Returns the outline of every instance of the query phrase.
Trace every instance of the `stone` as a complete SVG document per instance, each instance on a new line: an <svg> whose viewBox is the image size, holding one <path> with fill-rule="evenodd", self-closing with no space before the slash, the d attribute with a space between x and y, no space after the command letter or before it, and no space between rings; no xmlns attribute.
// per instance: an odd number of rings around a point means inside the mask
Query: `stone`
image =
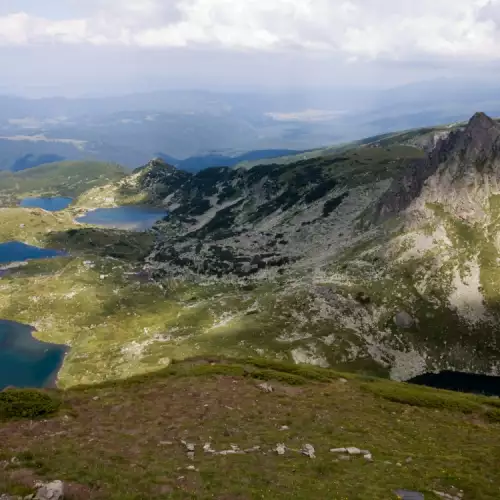
<svg viewBox="0 0 500 500"><path fill-rule="evenodd" d="M281 426L280 430L283 431L289 430L289 426L285 425L284 425L282 426Z"/></svg>
<svg viewBox="0 0 500 500"><path fill-rule="evenodd" d="M371 453L368 453L363 455L364 459L368 461L373 461L373 458Z"/></svg>
<svg viewBox="0 0 500 500"><path fill-rule="evenodd" d="M338 382L342 384L346 384L348 381L348 380L344 378L340 378L339 377Z"/></svg>
<svg viewBox="0 0 500 500"><path fill-rule="evenodd" d="M286 450L286 446L282 443L278 443L275 449L275 450L278 454L279 455L284 455Z"/></svg>
<svg viewBox="0 0 500 500"><path fill-rule="evenodd" d="M350 447L346 448L346 450L349 455L360 455L362 454L361 450L355 447Z"/></svg>
<svg viewBox="0 0 500 500"><path fill-rule="evenodd" d="M246 449L244 450L245 452L246 453L258 451L260 451L261 447L257 445L258 446L251 447L253 448Z"/></svg>
<svg viewBox="0 0 500 500"><path fill-rule="evenodd" d="M38 490L35 497L35 500L59 500L63 499L64 495L64 482L57 480L52 482L51 482L44 485L40 488Z"/></svg>
<svg viewBox="0 0 500 500"><path fill-rule="evenodd" d="M396 490L394 493L402 500L425 500L423 494L418 492L411 491L405 490Z"/></svg>
<svg viewBox="0 0 500 500"><path fill-rule="evenodd" d="M334 453L347 453L347 449L345 448L334 448L329 450L331 451L329 452Z"/></svg>
<svg viewBox="0 0 500 500"><path fill-rule="evenodd" d="M188 454L187 455L188 459L193 460L194 460L195 456L194 452L190 451L186 453Z"/></svg>
<svg viewBox="0 0 500 500"><path fill-rule="evenodd" d="M264 392L268 393L272 393L274 390L272 386L266 382L263 383L256 386Z"/></svg>
<svg viewBox="0 0 500 500"><path fill-rule="evenodd" d="M204 444L203 448L204 452L209 453L215 453L215 451L212 447L210 442L208 442Z"/></svg>
<svg viewBox="0 0 500 500"><path fill-rule="evenodd" d="M410 463L414 460L413 459L412 457L408 457L405 461L408 465Z"/></svg>
<svg viewBox="0 0 500 500"><path fill-rule="evenodd" d="M394 318L394 322L398 327L406 329L411 328L414 324L415 321L411 315L405 311L399 311L395 316Z"/></svg>
<svg viewBox="0 0 500 500"><path fill-rule="evenodd" d="M301 450L301 453L306 456L307 456L312 459L312 458L316 458L315 453L315 448L310 444L305 444Z"/></svg>
<svg viewBox="0 0 500 500"><path fill-rule="evenodd" d="M187 448L185 449L189 452L194 452L195 450L195 444L191 443L188 443L184 441L182 441L182 444Z"/></svg>

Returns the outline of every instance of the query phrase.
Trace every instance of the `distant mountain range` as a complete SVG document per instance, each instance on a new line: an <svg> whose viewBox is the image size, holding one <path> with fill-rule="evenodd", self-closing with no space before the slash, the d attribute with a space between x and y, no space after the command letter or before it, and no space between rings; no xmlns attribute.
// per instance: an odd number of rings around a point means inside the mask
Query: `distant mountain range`
<svg viewBox="0 0 500 500"><path fill-rule="evenodd" d="M496 85L488 82L456 82L450 79L412 84L392 89L345 88L242 92L166 91L100 98L67 99L63 98L28 99L0 95L0 170L18 170L45 162L47 155L66 160L96 160L118 163L132 169L144 164L153 157L174 158L177 165L192 171L212 165L233 164L235 158L248 151L260 151L265 160L268 150L279 150L268 154L281 154L282 150L307 150L394 131L464 120L477 109L482 109L493 116L500 115L500 93Z"/></svg>

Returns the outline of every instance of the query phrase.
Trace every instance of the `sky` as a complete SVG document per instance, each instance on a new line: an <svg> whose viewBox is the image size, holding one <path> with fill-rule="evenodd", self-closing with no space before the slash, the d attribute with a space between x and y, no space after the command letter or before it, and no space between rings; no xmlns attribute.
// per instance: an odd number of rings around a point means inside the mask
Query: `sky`
<svg viewBox="0 0 500 500"><path fill-rule="evenodd" d="M0 0L0 63L3 67L0 91L21 94L59 94L74 95L152 90L163 88L255 88L354 86L388 86L447 76L464 76L478 71L495 79L500 56L500 0Z"/></svg>

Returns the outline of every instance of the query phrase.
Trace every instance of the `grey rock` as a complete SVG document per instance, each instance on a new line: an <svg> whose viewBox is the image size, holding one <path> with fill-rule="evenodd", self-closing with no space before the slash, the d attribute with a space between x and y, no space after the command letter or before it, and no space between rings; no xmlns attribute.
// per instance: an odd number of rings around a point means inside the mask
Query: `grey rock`
<svg viewBox="0 0 500 500"><path fill-rule="evenodd" d="M181 441L184 446L185 446L187 451L190 452L194 452L195 450L195 444L191 443L187 443L186 441Z"/></svg>
<svg viewBox="0 0 500 500"><path fill-rule="evenodd" d="M268 393L272 393L274 390L272 386L266 382L263 383L256 386L264 392Z"/></svg>
<svg viewBox="0 0 500 500"><path fill-rule="evenodd" d="M361 450L355 447L350 447L346 448L346 450L349 455L360 455L362 454Z"/></svg>
<svg viewBox="0 0 500 500"><path fill-rule="evenodd" d="M275 449L278 455L284 455L286 450L286 446L282 443L278 443Z"/></svg>
<svg viewBox="0 0 500 500"><path fill-rule="evenodd" d="M261 447L257 445L258 446L255 446L251 448L245 449L245 453L256 452L256 451L260 451Z"/></svg>
<svg viewBox="0 0 500 500"><path fill-rule="evenodd" d="M405 311L401 311L396 314L394 318L394 322L398 327L407 329L412 327L413 326L415 322L413 318L410 314Z"/></svg>
<svg viewBox="0 0 500 500"><path fill-rule="evenodd" d="M334 448L329 450L331 451L329 452L334 453L347 453L347 449L345 448Z"/></svg>
<svg viewBox="0 0 500 500"><path fill-rule="evenodd" d="M304 455L309 457L310 458L314 458L316 457L315 453L315 449L313 445L309 444L305 444L301 450L301 453Z"/></svg>
<svg viewBox="0 0 500 500"><path fill-rule="evenodd" d="M35 497L35 500L59 500L63 499L64 495L64 482L57 480L52 482L51 482L44 485L40 488L38 490Z"/></svg>

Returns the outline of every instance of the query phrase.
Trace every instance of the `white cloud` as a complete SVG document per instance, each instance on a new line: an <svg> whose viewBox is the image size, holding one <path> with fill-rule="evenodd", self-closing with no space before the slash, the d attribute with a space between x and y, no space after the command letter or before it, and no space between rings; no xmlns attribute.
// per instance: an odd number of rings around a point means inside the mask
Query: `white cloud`
<svg viewBox="0 0 500 500"><path fill-rule="evenodd" d="M19 45L49 43L84 43L98 45L124 45L144 47L176 47L208 45L230 49L327 51L344 54L347 60L372 59L383 58L401 60L426 57L498 59L500 52L500 0L168 0L87 0L85 10L73 19L59 20L32 16L27 12L15 12L0 18L0 45Z"/></svg>

